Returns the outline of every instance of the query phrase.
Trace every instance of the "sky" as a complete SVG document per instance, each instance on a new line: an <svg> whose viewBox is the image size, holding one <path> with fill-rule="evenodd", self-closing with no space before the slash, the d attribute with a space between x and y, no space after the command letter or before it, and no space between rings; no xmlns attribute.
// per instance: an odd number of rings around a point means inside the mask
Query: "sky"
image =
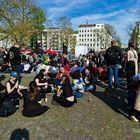
<svg viewBox="0 0 140 140"><path fill-rule="evenodd" d="M95 24L100 23L109 24L115 27L115 31L116 30L118 35L120 36L122 43L127 44L129 39L130 26L134 26L136 21L140 21L140 0L36 0L36 2L44 11L48 18L49 19L53 21L56 21L59 17L64 16L68 17L71 21L73 29L77 30L79 25L82 24L86 24L87 18L89 24Z"/></svg>

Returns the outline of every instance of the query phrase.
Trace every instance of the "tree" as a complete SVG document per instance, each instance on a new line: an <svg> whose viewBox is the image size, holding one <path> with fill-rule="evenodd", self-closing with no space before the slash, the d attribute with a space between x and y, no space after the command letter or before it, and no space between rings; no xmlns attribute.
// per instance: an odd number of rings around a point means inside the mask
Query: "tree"
<svg viewBox="0 0 140 140"><path fill-rule="evenodd" d="M3 39L6 38L10 39L13 43L14 42L22 44L29 44L30 39L35 35L38 35L44 28L43 23L44 23L46 19L42 10L31 2L30 0L0 0L0 33Z"/></svg>
<svg viewBox="0 0 140 140"><path fill-rule="evenodd" d="M58 18L57 23L58 27L59 27L64 30L67 29L71 28L72 24L70 20L71 19L66 18L68 17L62 16Z"/></svg>
<svg viewBox="0 0 140 140"><path fill-rule="evenodd" d="M72 28L72 24L69 18L68 18L64 16L60 17L59 17L57 21L57 25L61 30L61 35L62 33L61 38L63 39L61 39L63 43L63 47L68 47L69 43L69 36L74 33L74 30Z"/></svg>
<svg viewBox="0 0 140 140"><path fill-rule="evenodd" d="M112 36L112 37L116 39L117 37L117 33L114 26L113 26L109 24L105 24L105 28L108 34Z"/></svg>
<svg viewBox="0 0 140 140"><path fill-rule="evenodd" d="M137 50L139 48L140 44L140 35L139 26L140 22L136 22L136 26L134 28L134 25L130 24L128 26L128 33L130 36L130 40L129 41L134 43L134 45L136 48Z"/></svg>

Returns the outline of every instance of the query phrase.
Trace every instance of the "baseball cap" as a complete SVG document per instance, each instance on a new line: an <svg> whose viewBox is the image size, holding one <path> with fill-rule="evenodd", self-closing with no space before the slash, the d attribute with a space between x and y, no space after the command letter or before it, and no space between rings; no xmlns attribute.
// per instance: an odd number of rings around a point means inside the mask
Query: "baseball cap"
<svg viewBox="0 0 140 140"><path fill-rule="evenodd" d="M12 76L17 78L18 76L17 72L16 71L12 71L11 73L11 77Z"/></svg>

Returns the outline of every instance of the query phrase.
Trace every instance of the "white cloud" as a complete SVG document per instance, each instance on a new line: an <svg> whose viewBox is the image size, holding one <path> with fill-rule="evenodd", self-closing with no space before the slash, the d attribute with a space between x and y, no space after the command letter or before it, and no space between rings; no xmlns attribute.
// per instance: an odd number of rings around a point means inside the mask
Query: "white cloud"
<svg viewBox="0 0 140 140"><path fill-rule="evenodd" d="M76 29L81 24L85 24L86 22L87 17L88 17L89 23L89 24L96 23L105 23L113 25L115 28L122 41L122 42L126 44L127 43L129 39L129 35L128 33L129 31L128 26L131 24L135 25L135 22L140 20L140 15L137 15L136 13L137 9L135 9L131 8L133 9L121 10L106 14L100 14L86 15L74 18L71 20L74 28Z"/></svg>
<svg viewBox="0 0 140 140"><path fill-rule="evenodd" d="M59 16L65 15L66 13L75 9L77 9L77 10L85 7L86 6L91 5L91 3L94 4L99 0L69 0L71 1L63 0L51 0L50 2L43 0L42 1L38 1L38 3L40 3L43 7L43 5L54 4L55 6L47 8L46 11L47 9L47 13L51 19L55 18Z"/></svg>
<svg viewBox="0 0 140 140"><path fill-rule="evenodd" d="M77 29L80 24L82 24L86 23L86 20L88 16L89 23L107 23L113 25L116 29L119 35L124 43L127 43L129 38L127 28L129 24L135 24L136 21L140 20L140 12L139 15L135 13L140 9L140 0L131 0L123 2L114 4L108 5L107 1L102 2L100 1L104 6L103 9L100 10L100 13L95 13L97 1L99 4L99 0L49 0L51 1L43 0L35 0L37 1L45 8L43 9L47 10L47 14L51 20L56 20L56 18L61 16L66 15L67 17L71 16L69 14L69 12L75 11L75 17L70 19L72 23L74 28ZM93 10L92 14L83 13L83 15L82 16L78 16L76 12L81 9L90 6L88 5L93 5L94 8L95 6L95 11L93 7L92 12ZM128 3L135 3L129 8L127 8L124 4L129 5ZM121 5L122 9L117 11L115 10L119 8L120 8ZM53 5L52 7L48 7L48 5ZM106 13L103 12L105 11Z"/></svg>

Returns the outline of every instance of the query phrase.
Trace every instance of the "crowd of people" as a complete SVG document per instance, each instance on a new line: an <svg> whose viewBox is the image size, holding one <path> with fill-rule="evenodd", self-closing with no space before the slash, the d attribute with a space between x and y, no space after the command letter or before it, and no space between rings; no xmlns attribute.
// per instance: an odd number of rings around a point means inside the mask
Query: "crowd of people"
<svg viewBox="0 0 140 140"><path fill-rule="evenodd" d="M42 106L42 98L46 103L48 99L47 97L51 94L53 94L52 101L56 105L60 105L64 107L70 107L77 103L77 98L80 98L84 96L86 92L92 93L96 92L96 84L102 80L108 81L108 90L112 91L120 88L119 76L127 79L128 99L128 108L129 106L134 114L130 117L135 121L140 121L140 96L139 89L140 75L138 72L138 54L134 49L134 45L130 42L128 46L129 50L127 52L123 52L121 48L119 48L116 41L112 39L111 46L103 53L98 53L91 50L85 55L81 55L77 58L73 59L70 55L60 54L49 54L42 50L42 51L25 54L20 53L20 47L17 43L8 50L0 49L0 71L5 73L6 72L10 73L11 76L5 85L5 91L4 94L1 94L1 106L6 106L4 102L11 104L12 111L8 113L8 108L5 114L3 113L4 107L0 107L0 112L1 116L5 116L14 113L18 107L20 98L24 100L23 111L23 116L31 117L40 115L48 110L50 108L47 106ZM34 80L29 83L29 90L25 89L20 90L21 73L31 73L35 71L36 77L35 75ZM1 83L2 91L4 87Z"/></svg>

